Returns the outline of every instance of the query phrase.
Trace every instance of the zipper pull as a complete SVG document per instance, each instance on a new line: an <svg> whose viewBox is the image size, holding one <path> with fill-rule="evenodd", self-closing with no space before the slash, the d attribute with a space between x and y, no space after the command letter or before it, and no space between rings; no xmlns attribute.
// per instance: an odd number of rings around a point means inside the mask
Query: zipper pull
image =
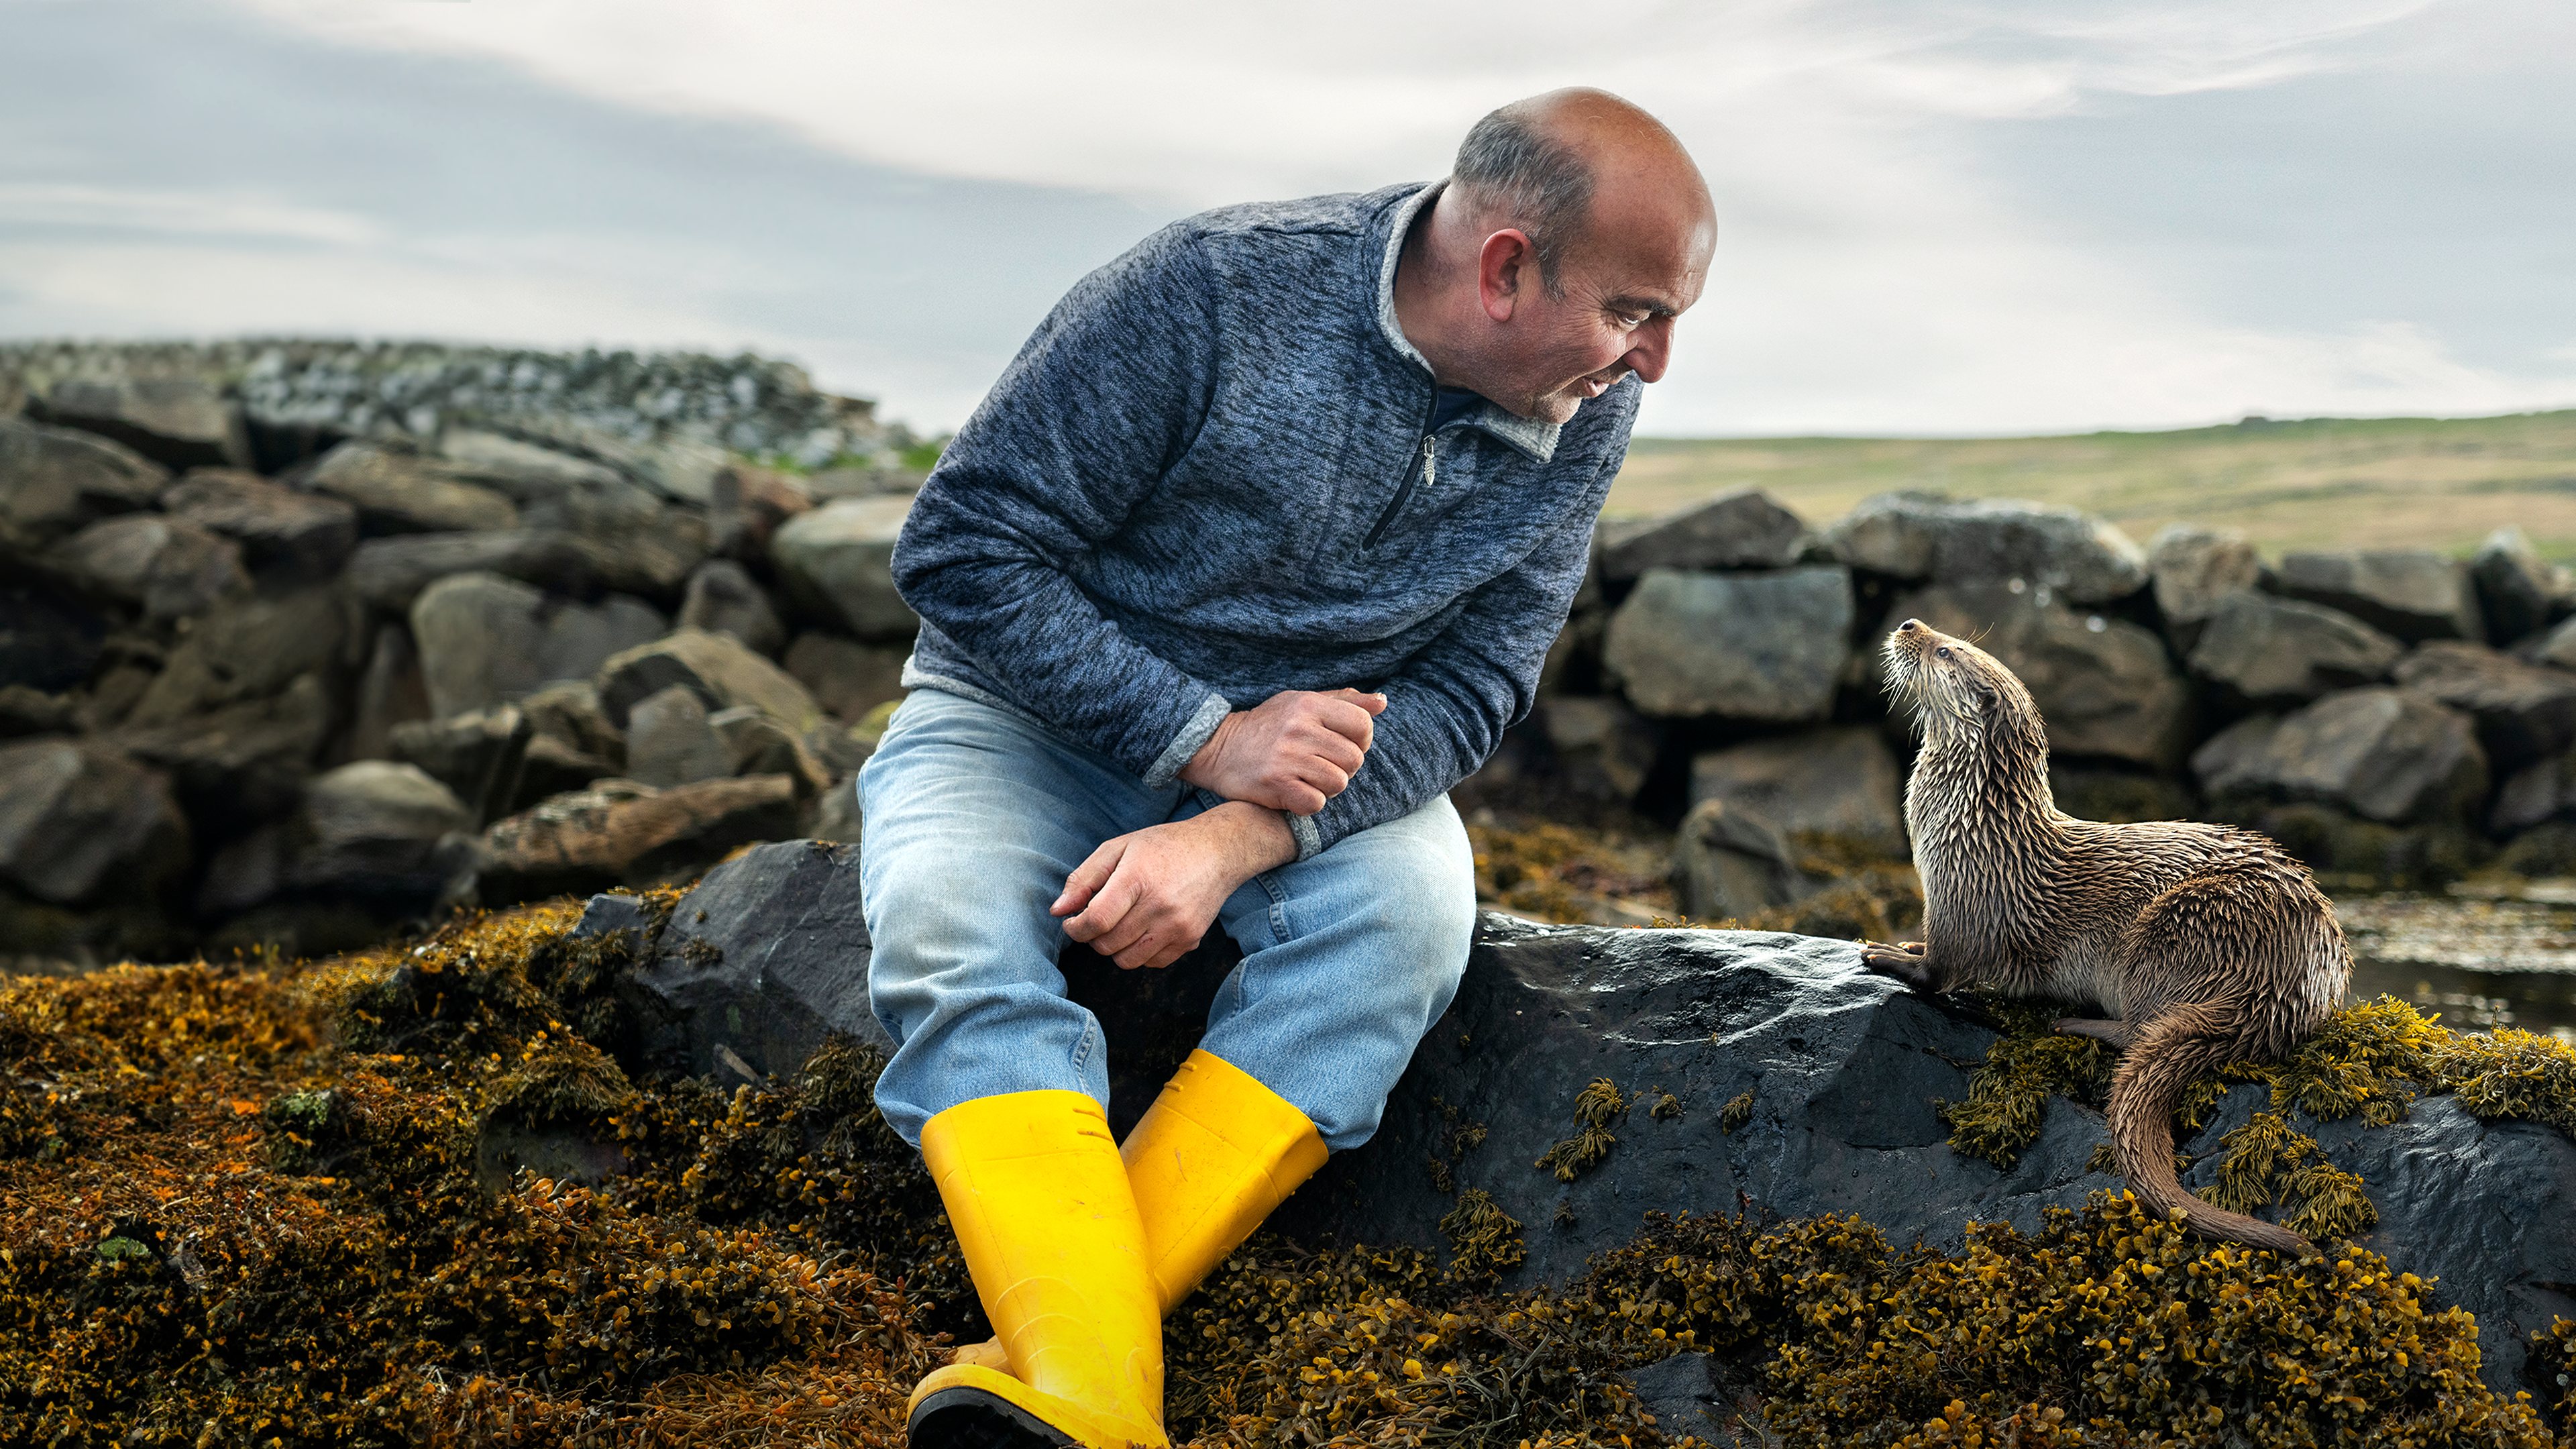
<svg viewBox="0 0 2576 1449"><path fill-rule="evenodd" d="M1433 436L1425 435L1422 439L1423 467L1423 483L1426 491L1436 485L1436 455Z"/></svg>

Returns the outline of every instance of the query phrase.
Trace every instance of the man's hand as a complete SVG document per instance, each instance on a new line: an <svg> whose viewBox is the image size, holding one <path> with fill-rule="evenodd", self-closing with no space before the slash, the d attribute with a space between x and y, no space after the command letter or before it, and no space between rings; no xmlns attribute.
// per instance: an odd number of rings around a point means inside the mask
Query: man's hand
<svg viewBox="0 0 2576 1449"><path fill-rule="evenodd" d="M1253 709L1229 713L1206 744L1178 774L1180 779L1227 798L1307 817L1321 810L1331 797L1340 793L1360 768L1373 737L1373 719L1387 707L1384 696L1345 688L1329 692L1283 691Z"/></svg>
<svg viewBox="0 0 2576 1449"><path fill-rule="evenodd" d="M1070 877L1050 913L1066 919L1065 932L1126 969L1166 966L1197 945L1227 898L1249 878L1296 858L1297 844L1284 822L1269 809L1236 801L1185 820L1152 827L1105 841Z"/></svg>

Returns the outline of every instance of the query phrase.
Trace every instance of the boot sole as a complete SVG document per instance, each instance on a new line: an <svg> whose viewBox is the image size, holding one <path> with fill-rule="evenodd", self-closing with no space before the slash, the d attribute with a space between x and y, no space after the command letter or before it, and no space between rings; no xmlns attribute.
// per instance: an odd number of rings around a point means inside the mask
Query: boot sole
<svg viewBox="0 0 2576 1449"><path fill-rule="evenodd" d="M940 1390L921 1401L908 1417L907 1434L909 1449L1077 1449L1079 1441L995 1393L962 1386Z"/></svg>

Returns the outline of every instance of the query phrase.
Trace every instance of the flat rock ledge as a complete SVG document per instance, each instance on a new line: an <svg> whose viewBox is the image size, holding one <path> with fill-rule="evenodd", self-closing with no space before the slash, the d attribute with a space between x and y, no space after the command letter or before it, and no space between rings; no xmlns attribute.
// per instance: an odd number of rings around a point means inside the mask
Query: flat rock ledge
<svg viewBox="0 0 2576 1449"><path fill-rule="evenodd" d="M1440 1225L1474 1191L1517 1222L1526 1257L1500 1277L1505 1288L1564 1283L1580 1274L1589 1255L1632 1239L1645 1212L1863 1217L1894 1242L1958 1252L1971 1221L2036 1229L2045 1207L2075 1208L2120 1180L2085 1166L2106 1133L2100 1116L2062 1098L2049 1101L2041 1134L2008 1170L1951 1150L1938 1103L1962 1100L1996 1033L1967 1012L1864 971L1855 943L1775 933L1540 925L1490 912L1482 918L1465 983L1394 1092L1377 1138L1331 1161L1270 1224L1300 1242L1451 1247ZM857 898L858 850L794 841L755 848L716 869L681 900L617 986L639 1028L621 1048L631 1070L681 1070L731 1083L795 1069L828 1031L888 1044L864 1001L867 937ZM2290 1116L2335 1165L2362 1177L2381 1220L2360 1242L2478 1316L2486 1382L2504 1394L2522 1387L2527 1338L2576 1305L2576 1143L2538 1123L2477 1121L2445 1097L2424 1098L2391 1128ZM1062 961L1073 994L1101 1016L1112 1049L1113 1121L1123 1132L1196 1039L1198 1022L1237 954L1220 938L1165 971L1123 973L1076 947ZM1568 1183L1537 1162L1579 1132L1576 1096L1604 1077L1631 1101L1604 1156ZM2185 1181L2206 1188L2221 1139L2269 1104L2266 1088L2241 1086L2183 1150L2197 1160ZM651 929L639 897L596 896L580 930Z"/></svg>

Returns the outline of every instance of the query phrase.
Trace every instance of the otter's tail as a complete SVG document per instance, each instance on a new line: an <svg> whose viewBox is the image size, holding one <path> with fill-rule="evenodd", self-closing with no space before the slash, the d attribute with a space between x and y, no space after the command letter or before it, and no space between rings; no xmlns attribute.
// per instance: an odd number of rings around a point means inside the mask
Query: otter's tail
<svg viewBox="0 0 2576 1449"><path fill-rule="evenodd" d="M2196 1005L2161 1013L2137 1035L2114 1074L2106 1113L2115 1156L2132 1191L2158 1216L2184 1216L2186 1226L2202 1236L2272 1249L2285 1255L2312 1256L2318 1251L2306 1238L2287 1229L2211 1205L2182 1189L2173 1166L2172 1120L2183 1093L2195 1079L2241 1056L2237 1033L2219 1025L2213 1011Z"/></svg>

